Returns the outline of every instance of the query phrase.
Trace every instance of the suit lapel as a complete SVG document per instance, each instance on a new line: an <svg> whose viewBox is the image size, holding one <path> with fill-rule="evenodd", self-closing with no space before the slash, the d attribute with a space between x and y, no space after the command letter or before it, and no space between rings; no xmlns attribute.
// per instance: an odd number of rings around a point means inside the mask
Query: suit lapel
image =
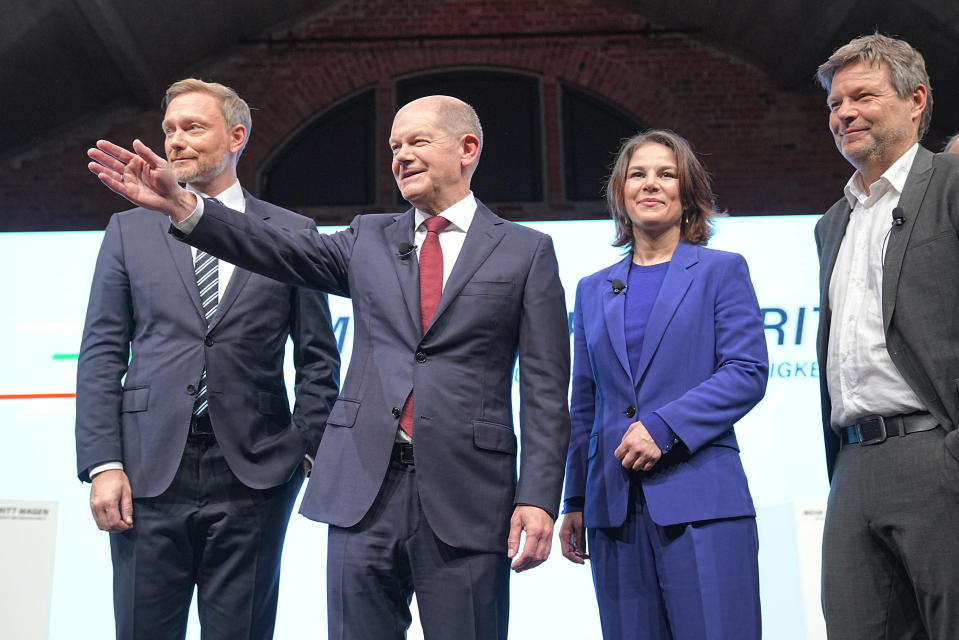
<svg viewBox="0 0 959 640"><path fill-rule="evenodd" d="M631 369L628 356L624 324L625 320L625 306L626 294L621 291L618 295L613 290L613 281L618 279L623 283L627 282L632 257L631 253L623 260L610 268L607 274L609 285L602 293L603 308L607 331L614 353L628 376L631 380Z"/></svg>
<svg viewBox="0 0 959 640"><path fill-rule="evenodd" d="M217 326L235 302L251 276L251 272L235 266L226 290L221 292L216 311L210 323L211 330ZM258 216L265 221L269 220L270 216L264 208L260 206L261 201L254 198L244 189L244 194L246 202L246 214Z"/></svg>
<svg viewBox="0 0 959 640"><path fill-rule="evenodd" d="M444 288L440 301L433 318L432 325L440 317L503 238L504 232L502 226L504 221L477 200L477 208L462 247ZM417 314L419 313L417 293Z"/></svg>
<svg viewBox="0 0 959 640"><path fill-rule="evenodd" d="M641 355L635 382L641 380L660 344L667 328L693 281L693 277L689 270L699 261L699 247L680 241L674 252L658 295L652 307L643 342Z"/></svg>
<svg viewBox="0 0 959 640"><path fill-rule="evenodd" d="M192 302L199 317L203 320L204 314L197 285L192 250L190 246L176 239L168 230L170 223L166 217L158 216L158 230L164 238L174 264L188 295Z"/></svg>
<svg viewBox="0 0 959 640"><path fill-rule="evenodd" d="M891 228L883 264L882 289L882 310L884 330L888 331L895 305L901 269L908 241L916 222L925 193L933 172L932 162L934 154L920 146L915 158L898 204L903 211L904 223L900 226Z"/></svg>
<svg viewBox="0 0 959 640"><path fill-rule="evenodd" d="M393 223L385 228L384 233L386 240L385 250L391 253L393 264L409 319L418 332L418 336L422 335L420 311L418 265L415 251L404 257L399 256L398 247L404 243L413 244L414 236L414 208L396 216Z"/></svg>

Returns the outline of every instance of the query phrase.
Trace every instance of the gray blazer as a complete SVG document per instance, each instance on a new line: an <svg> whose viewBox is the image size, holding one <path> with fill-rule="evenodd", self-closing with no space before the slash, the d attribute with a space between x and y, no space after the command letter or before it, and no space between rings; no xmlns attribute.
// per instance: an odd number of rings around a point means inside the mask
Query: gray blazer
<svg viewBox="0 0 959 640"><path fill-rule="evenodd" d="M399 247L414 240L414 212L360 215L344 231L324 236L310 230L285 230L239 214L208 201L202 219L185 241L246 268L294 284L308 286L352 299L355 325L351 363L339 397L333 409L301 507L305 516L345 528L356 524L369 511L385 477L403 403L415 387L414 450L419 497L430 526L445 543L458 548L500 552L505 548L511 512L517 503L538 506L555 516L558 510L570 429L567 397L570 368L568 319L552 241L546 234L501 219L480 203L430 326L424 334L419 313L418 267L415 253L401 254ZM514 432L511 389L517 355L520 368L520 439Z"/></svg>
<svg viewBox="0 0 959 640"><path fill-rule="evenodd" d="M122 461L135 498L156 497L170 485L184 451L198 382L205 365L208 371L209 413L217 439L232 472L246 485L260 490L287 482L305 455L315 453L338 389L339 355L329 321L329 309L323 295L282 284L239 268L235 269L208 328L203 316L190 248L169 236L167 217L139 208L113 215L106 231L93 279L78 364L76 412L76 439L78 476L88 481L88 468L107 461ZM315 229L314 221L246 195L247 212L235 215L256 219L266 226ZM284 353L288 335L293 337L297 387L296 402L292 417L283 376Z"/></svg>
<svg viewBox="0 0 959 640"><path fill-rule="evenodd" d="M946 446L959 459L959 435L955 432L959 419L959 224L959 155L935 154L920 146L899 202L904 220L903 225L892 226L888 239L883 269L882 308L887 347L891 359L912 389L947 431ZM829 283L850 213L848 202L843 197L828 210L816 226L815 235L821 263L820 278L821 297L819 331L817 343L827 466L830 479L840 442L830 423L831 404L825 378L831 311L828 296Z"/></svg>

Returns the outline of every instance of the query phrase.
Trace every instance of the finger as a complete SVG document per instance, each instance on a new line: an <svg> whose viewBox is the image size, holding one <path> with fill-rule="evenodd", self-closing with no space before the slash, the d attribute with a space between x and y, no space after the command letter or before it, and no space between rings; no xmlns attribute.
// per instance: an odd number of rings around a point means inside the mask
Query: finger
<svg viewBox="0 0 959 640"><path fill-rule="evenodd" d="M125 486L123 492L120 505L120 513L122 518L122 522L130 527L133 525L133 509L132 494L128 486Z"/></svg>
<svg viewBox="0 0 959 640"><path fill-rule="evenodd" d="M156 168L164 163L164 159L159 156L151 149L138 139L133 140L133 148L137 155L141 158L152 168Z"/></svg>
<svg viewBox="0 0 959 640"><path fill-rule="evenodd" d="M112 170L118 173L122 173L127 165L115 157L96 148L92 148L88 150L87 154L98 166Z"/></svg>
<svg viewBox="0 0 959 640"><path fill-rule="evenodd" d="M135 155L133 152L109 141L101 139L96 142L96 148L113 157L124 164L128 163Z"/></svg>
<svg viewBox="0 0 959 640"><path fill-rule="evenodd" d="M621 461L623 460L629 450L625 444L621 443L614 451L614 457Z"/></svg>
<svg viewBox="0 0 959 640"><path fill-rule="evenodd" d="M543 530L538 528L527 528L526 533L526 538L521 556L514 561L512 568L518 572L530 569L536 567L548 558L549 553L551 546L551 541L550 536Z"/></svg>
<svg viewBox="0 0 959 640"><path fill-rule="evenodd" d="M519 547L520 536L522 529L521 523L518 517L514 515L511 519L510 528L507 543L507 554L508 558L513 558L517 554Z"/></svg>

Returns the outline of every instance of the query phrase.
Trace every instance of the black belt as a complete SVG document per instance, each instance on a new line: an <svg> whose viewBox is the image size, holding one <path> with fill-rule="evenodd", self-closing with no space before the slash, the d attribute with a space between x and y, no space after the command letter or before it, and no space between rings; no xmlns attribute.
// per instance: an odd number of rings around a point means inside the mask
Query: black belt
<svg viewBox="0 0 959 640"><path fill-rule="evenodd" d="M410 466L414 465L413 446L411 443L404 443L398 442L393 445L391 457L392 460L404 465Z"/></svg>
<svg viewBox="0 0 959 640"><path fill-rule="evenodd" d="M216 439L208 413L201 416L192 415L190 425L188 437L188 441L198 443L213 443Z"/></svg>
<svg viewBox="0 0 959 640"><path fill-rule="evenodd" d="M938 420L926 411L910 414L887 417L879 416L868 416L863 418L857 423L840 429L841 440L845 444L859 444L864 446L882 443L889 437L896 436L902 437L908 434L932 430L939 425Z"/></svg>

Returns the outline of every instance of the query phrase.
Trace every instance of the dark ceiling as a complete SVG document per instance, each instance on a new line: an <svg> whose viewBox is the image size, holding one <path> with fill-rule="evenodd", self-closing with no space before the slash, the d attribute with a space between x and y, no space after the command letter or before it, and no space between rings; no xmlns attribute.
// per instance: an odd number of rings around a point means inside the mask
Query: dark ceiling
<svg viewBox="0 0 959 640"><path fill-rule="evenodd" d="M155 108L164 87L250 41L272 36L283 37L298 18L336 3L329 0L140 0L6 0L0 27L0 110L0 161L29 152L35 146L123 107L135 110ZM940 138L959 128L959 3L955 0L682 0L611 0L668 29L676 29L757 65L787 89L808 90L814 70L835 47L861 34L877 30L905 38L924 54L935 91L933 137Z"/></svg>

